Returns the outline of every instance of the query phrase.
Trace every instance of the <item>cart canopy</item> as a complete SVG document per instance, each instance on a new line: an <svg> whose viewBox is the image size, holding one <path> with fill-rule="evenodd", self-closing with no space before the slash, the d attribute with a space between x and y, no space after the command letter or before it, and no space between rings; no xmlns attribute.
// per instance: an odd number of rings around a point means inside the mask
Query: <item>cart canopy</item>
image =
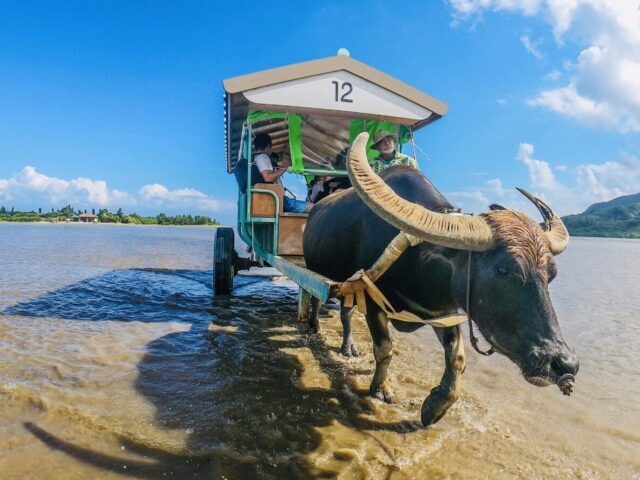
<svg viewBox="0 0 640 480"><path fill-rule="evenodd" d="M345 150L358 133L366 130L372 134L379 130L387 130L396 135L402 144L409 140L412 132L442 117L447 111L447 106L438 100L396 79L345 55L291 65L224 80L225 100L225 125L227 170L231 172L239 156L242 126L247 120L251 123L253 133L265 132L272 136L274 153L285 152L291 155L294 172L303 173L307 170L343 170ZM378 152L370 151L373 157Z"/></svg>

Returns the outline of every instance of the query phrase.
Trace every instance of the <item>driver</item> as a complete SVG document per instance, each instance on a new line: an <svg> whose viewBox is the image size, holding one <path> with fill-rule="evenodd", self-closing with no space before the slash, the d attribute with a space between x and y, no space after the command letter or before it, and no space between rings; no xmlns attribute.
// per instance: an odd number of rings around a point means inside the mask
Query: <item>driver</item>
<svg viewBox="0 0 640 480"><path fill-rule="evenodd" d="M374 138L374 142L370 148L380 152L379 156L371 160L370 163L374 172L378 174L387 169L393 166L400 165L406 165L418 169L418 165L415 159L396 151L397 143L396 137L389 131L383 130L375 133Z"/></svg>

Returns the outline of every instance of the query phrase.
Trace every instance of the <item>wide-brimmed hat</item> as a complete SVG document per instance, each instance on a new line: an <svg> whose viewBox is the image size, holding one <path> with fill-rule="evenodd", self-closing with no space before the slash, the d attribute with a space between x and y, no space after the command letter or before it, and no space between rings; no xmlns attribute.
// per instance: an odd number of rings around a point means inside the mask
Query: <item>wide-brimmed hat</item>
<svg viewBox="0 0 640 480"><path fill-rule="evenodd" d="M382 130L377 132L374 134L373 144L371 146L372 149L376 149L377 151L377 144L381 142L384 139L388 137L392 137L395 142L397 143L397 141L396 136L392 133L386 130Z"/></svg>

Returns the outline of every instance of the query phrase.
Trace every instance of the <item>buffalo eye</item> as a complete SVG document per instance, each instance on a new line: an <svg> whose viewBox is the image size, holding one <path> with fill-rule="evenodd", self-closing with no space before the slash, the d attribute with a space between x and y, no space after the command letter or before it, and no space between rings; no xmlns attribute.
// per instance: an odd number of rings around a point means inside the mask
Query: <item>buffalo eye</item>
<svg viewBox="0 0 640 480"><path fill-rule="evenodd" d="M509 273L509 269L507 266L501 265L496 267L496 273L499 275L504 276L508 274Z"/></svg>

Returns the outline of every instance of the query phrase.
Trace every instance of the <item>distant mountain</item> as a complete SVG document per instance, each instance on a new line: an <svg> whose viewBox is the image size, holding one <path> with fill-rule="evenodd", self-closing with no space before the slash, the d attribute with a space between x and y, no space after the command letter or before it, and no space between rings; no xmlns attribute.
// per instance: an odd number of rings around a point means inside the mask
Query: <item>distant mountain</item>
<svg viewBox="0 0 640 480"><path fill-rule="evenodd" d="M580 214L563 217L564 222L571 235L576 236L605 237L634 238L640 238L640 193L619 197L609 201L593 204Z"/></svg>
<svg viewBox="0 0 640 480"><path fill-rule="evenodd" d="M607 202L602 202L593 204L585 210L584 214L590 214L607 209L611 207L618 206L624 206L636 204L640 204L640 193L636 194L618 197L614 199Z"/></svg>

